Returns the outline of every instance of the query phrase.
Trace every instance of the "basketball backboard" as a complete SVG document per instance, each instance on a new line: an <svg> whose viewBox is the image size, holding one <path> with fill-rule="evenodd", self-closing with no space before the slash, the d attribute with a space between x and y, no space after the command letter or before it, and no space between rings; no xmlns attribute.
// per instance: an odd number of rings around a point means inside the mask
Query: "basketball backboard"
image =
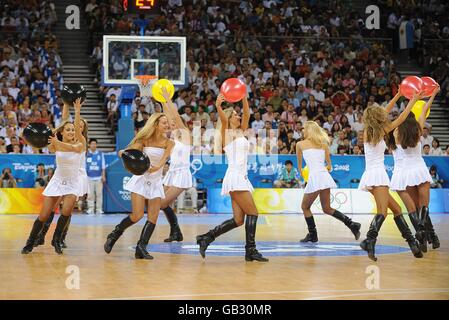
<svg viewBox="0 0 449 320"><path fill-rule="evenodd" d="M104 85L133 85L137 83L133 76L149 73L157 76L161 79L167 79L173 82L174 85L181 86L185 84L186 70L186 37L133 36L103 35L103 72L102 81Z"/></svg>

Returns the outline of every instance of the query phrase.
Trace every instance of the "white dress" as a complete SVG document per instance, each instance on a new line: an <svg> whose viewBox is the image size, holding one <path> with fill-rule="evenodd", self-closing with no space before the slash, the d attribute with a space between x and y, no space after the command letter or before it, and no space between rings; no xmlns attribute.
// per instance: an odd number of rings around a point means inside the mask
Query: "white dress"
<svg viewBox="0 0 449 320"><path fill-rule="evenodd" d="M81 189L81 180L79 174L79 166L82 153L56 151L55 153L56 157L56 169L46 188L42 191L44 196L54 197L68 195L73 195L78 196Z"/></svg>
<svg viewBox="0 0 449 320"><path fill-rule="evenodd" d="M393 150L394 166L394 168L391 180L390 185L391 190L396 191L404 191L406 188L406 182L403 175L402 171L404 167L404 151L400 145L398 145L396 150Z"/></svg>
<svg viewBox="0 0 449 320"><path fill-rule="evenodd" d="M427 182L431 183L433 181L428 169L421 154L422 146L421 142L418 142L417 146L413 148L409 148L403 149L404 155L404 164L405 164L402 171L404 183L404 189L408 186L416 186L421 184Z"/></svg>
<svg viewBox="0 0 449 320"><path fill-rule="evenodd" d="M186 189L192 187L192 175L190 171L190 146L183 143L175 140L175 144L170 157L170 167L163 180L163 184L166 186L172 186Z"/></svg>
<svg viewBox="0 0 449 320"><path fill-rule="evenodd" d="M80 194L78 194L79 198L89 193L89 187L88 178L86 170L86 154L84 151L81 155L80 160L80 167L79 172L81 188L80 189Z"/></svg>
<svg viewBox="0 0 449 320"><path fill-rule="evenodd" d="M365 170L362 176L358 189L360 190L367 191L372 189L372 187L379 186L390 186L390 181L388 175L385 168L384 159L384 153L386 149L386 145L384 140L381 140L378 144L374 145L368 143L364 143L365 155Z"/></svg>
<svg viewBox="0 0 449 320"><path fill-rule="evenodd" d="M325 149L312 149L307 149L303 151L303 156L307 165L309 169L309 175L307 183L303 193L313 193L317 191L326 189L331 188L336 188L337 186L335 182L332 178L327 169L325 165Z"/></svg>
<svg viewBox="0 0 449 320"><path fill-rule="evenodd" d="M223 180L221 195L228 195L232 191L246 191L253 192L253 187L247 176L247 167L249 148L249 141L243 136L235 139L227 145L224 148L228 163L228 167Z"/></svg>
<svg viewBox="0 0 449 320"><path fill-rule="evenodd" d="M151 173L147 172L142 175L133 175L123 189L137 194L138 194L149 200L156 198L165 198L164 188L162 182L162 177L163 165L158 171ZM159 164L160 161L166 149L155 147L144 147L143 152L147 154L150 160L150 163Z"/></svg>

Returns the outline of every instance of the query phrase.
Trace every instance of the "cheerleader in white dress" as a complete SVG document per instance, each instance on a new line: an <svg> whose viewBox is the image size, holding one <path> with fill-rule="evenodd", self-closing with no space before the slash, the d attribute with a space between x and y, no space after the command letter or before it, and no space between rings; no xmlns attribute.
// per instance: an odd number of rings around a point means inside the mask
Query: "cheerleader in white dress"
<svg viewBox="0 0 449 320"><path fill-rule="evenodd" d="M127 228L139 221L144 215L145 204L147 203L147 214L148 218L144 226L137 244L135 254L135 259L145 259L149 260L154 258L148 253L147 248L150 238L154 231L161 206L161 201L165 197L162 179L162 174L163 166L167 161L173 148L174 144L167 136L169 129L169 123L167 117L161 113L154 113L147 121L145 125L136 135L127 148L140 150L147 154L150 160L151 166L147 172L139 176L133 175L124 188L126 190L131 192L132 213L122 220L108 236L104 246L105 253L110 253L115 243ZM124 150L119 150L120 158Z"/></svg>
<svg viewBox="0 0 449 320"><path fill-rule="evenodd" d="M256 246L255 238L258 214L252 195L253 188L247 176L247 167L249 148L249 142L243 135L249 124L249 105L246 97L242 99L243 107L243 116L241 117L231 108L224 111L221 106L225 98L220 94L217 98L216 105L220 120L217 130L219 129L222 145L221 146L225 152L228 163L228 168L224 177L222 187L222 195L230 195L232 201L233 213L233 218L226 221L204 234L196 237L197 243L200 247L200 254L204 258L207 247L211 243L220 235L242 225L245 219L246 242L245 251L245 261L259 261L264 262L269 261L257 251Z"/></svg>
<svg viewBox="0 0 449 320"><path fill-rule="evenodd" d="M365 126L364 131L365 169L361 179L358 189L371 192L375 199L377 209L377 213L372 221L367 235L367 239L363 240L360 245L363 250L367 251L369 258L374 261L378 261L375 255L375 246L377 239L378 233L387 214L389 198L389 188L390 182L384 164L384 154L386 149L386 145L384 139L385 135L392 131L404 121L410 112L415 103L421 96L417 93L396 120L391 122L388 118L388 112L383 108L376 104L366 108L363 115L363 121ZM402 218L399 223L406 222ZM403 223L400 228L404 229Z"/></svg>
<svg viewBox="0 0 449 320"><path fill-rule="evenodd" d="M62 197L63 203L62 210L55 229L52 244L58 254L62 254L63 250L61 242L62 236L67 227L68 222L72 213L76 200L81 189L81 182L79 178L78 170L73 170L73 168L78 168L79 166L81 155L86 149L86 142L79 129L79 123L80 119L79 110L75 117L75 125L69 122L65 122L55 131L57 135L50 138L49 150L55 151L56 157L56 170L52 178L43 193L44 199L40 215L35 221L26 245L22 250L23 255L30 253L35 245L38 236L56 204ZM79 108L81 104L78 100Z"/></svg>
<svg viewBox="0 0 449 320"><path fill-rule="evenodd" d="M406 160L404 155L404 151L400 145L396 145L395 140L395 136L393 132L390 132L385 136L388 149L392 152L394 160L394 168L390 184L390 189L397 192L407 209L410 219L413 225L416 213L416 209L412 199L411 199L406 190L405 176L403 172L406 165ZM406 241L415 257L419 258L423 257L422 252L407 223L402 213L401 207L391 195L389 195L388 202L388 207L393 213L395 222L402 236ZM397 129L393 131L396 133Z"/></svg>
<svg viewBox="0 0 449 320"><path fill-rule="evenodd" d="M422 251L427 253L427 242L431 243L434 250L440 247L439 239L434 229L429 213L430 189L430 185L432 178L422 156L422 145L420 141L427 111L433 103L434 98L439 91L438 86L428 101L423 108L418 120L411 114L398 128L395 132L395 136L398 146L402 146L404 157L404 163L409 164L404 166L402 171L403 179L403 186L414 202L416 214L412 214L410 218L416 230L416 237L418 240Z"/></svg>
<svg viewBox="0 0 449 320"><path fill-rule="evenodd" d="M298 166L302 175L302 157L303 157L309 169L309 174L307 184L304 191L304 195L301 206L308 228L308 234L299 242L317 242L318 239L316 227L311 209L312 204L319 195L322 208L324 213L330 215L344 223L351 231L354 235L357 241L360 236L360 223L354 222L344 214L339 211L332 208L330 204L330 189L337 187L329 172L332 167L329 148L329 139L327 134L315 121L306 121L304 128L304 141L299 141L296 145L296 150ZM324 163L327 162L327 167Z"/></svg>
<svg viewBox="0 0 449 320"><path fill-rule="evenodd" d="M161 92L167 102L163 104L163 110L168 119L172 129L171 135L174 142L174 146L170 158L170 164L169 169L165 176L163 181L165 194L166 196L162 201L161 207L170 225L170 232L169 237L164 240L164 242L183 241L183 236L179 226L177 217L171 206L181 193L193 186L192 177L190 170L190 153L191 147L190 143L191 139L190 131L183 120L178 113L177 108L172 102L169 94L164 87ZM192 200L194 208L196 208L196 201Z"/></svg>
<svg viewBox="0 0 449 320"><path fill-rule="evenodd" d="M88 180L87 173L85 167L86 160L85 159L85 153L81 155L80 162L80 169L79 174L80 182L81 186L79 194L78 203L80 203L79 198L82 197L89 192L88 185ZM43 245L45 241L46 232L47 233L53 220L56 208L58 208L62 199L60 198L56 204L54 209L45 223L44 226L38 236L36 242L34 246ZM83 136L85 141L88 141L88 123L84 118L80 117L79 126L80 131ZM69 121L70 115L69 110L70 106L64 103L61 118L62 122ZM65 240L67 233L71 220L71 215L70 217L67 226L62 235L61 240L61 244L63 248L67 248ZM74 103L74 109L78 108L78 104ZM80 107L83 105L80 103Z"/></svg>

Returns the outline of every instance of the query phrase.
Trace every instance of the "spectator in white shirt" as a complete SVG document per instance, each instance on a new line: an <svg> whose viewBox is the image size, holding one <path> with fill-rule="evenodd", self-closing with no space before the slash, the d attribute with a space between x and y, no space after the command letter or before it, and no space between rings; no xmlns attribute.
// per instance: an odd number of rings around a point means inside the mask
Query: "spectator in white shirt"
<svg viewBox="0 0 449 320"><path fill-rule="evenodd" d="M364 127L363 120L363 114L359 112L357 115L357 122L355 122L353 126L352 124L351 127L354 131L359 132L359 131L363 131Z"/></svg>
<svg viewBox="0 0 449 320"><path fill-rule="evenodd" d="M355 113L352 106L350 105L349 105L346 110L345 116L348 118L348 122L353 129L355 124L357 120L357 113Z"/></svg>
<svg viewBox="0 0 449 320"><path fill-rule="evenodd" d="M114 132L115 124L115 120L117 119L118 115L118 104L116 100L116 96L115 94L111 94L109 98L109 100L107 104L108 115L107 120L106 122L111 124L111 130L112 134Z"/></svg>
<svg viewBox="0 0 449 320"><path fill-rule="evenodd" d="M423 145L422 155L430 155L430 145L428 144L424 144L426 145Z"/></svg>
<svg viewBox="0 0 449 320"><path fill-rule="evenodd" d="M429 149L434 139L429 133L429 130L426 126L425 128L424 126L422 135L420 139L420 140L423 146L425 145L429 145Z"/></svg>
<svg viewBox="0 0 449 320"><path fill-rule="evenodd" d="M436 138L434 138L432 142L432 145L430 149L430 155L436 156L440 156L443 155L443 151L441 149L439 140Z"/></svg>
<svg viewBox="0 0 449 320"><path fill-rule="evenodd" d="M323 128L327 130L330 133L332 129L332 125L333 127L335 120L334 122L334 118L333 115L329 115L326 122L323 124Z"/></svg>
<svg viewBox="0 0 449 320"><path fill-rule="evenodd" d="M256 134L257 133L259 129L260 130L264 128L265 127L265 123L261 118L261 116L259 112L255 112L257 113L254 113L254 120L251 125L251 128L255 130Z"/></svg>
<svg viewBox="0 0 449 320"><path fill-rule="evenodd" d="M321 90L321 86L318 82L315 86L315 89L311 90L311 95L313 95L318 102L320 102L324 101L325 97L324 91L323 93Z"/></svg>

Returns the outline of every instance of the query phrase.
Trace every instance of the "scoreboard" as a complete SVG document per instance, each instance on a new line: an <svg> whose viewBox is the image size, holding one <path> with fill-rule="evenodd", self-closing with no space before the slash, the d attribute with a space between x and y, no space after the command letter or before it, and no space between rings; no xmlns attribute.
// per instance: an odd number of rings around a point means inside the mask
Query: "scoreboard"
<svg viewBox="0 0 449 320"><path fill-rule="evenodd" d="M125 13L132 14L149 14L153 15L161 13L160 12L160 0L123 0L123 6Z"/></svg>

